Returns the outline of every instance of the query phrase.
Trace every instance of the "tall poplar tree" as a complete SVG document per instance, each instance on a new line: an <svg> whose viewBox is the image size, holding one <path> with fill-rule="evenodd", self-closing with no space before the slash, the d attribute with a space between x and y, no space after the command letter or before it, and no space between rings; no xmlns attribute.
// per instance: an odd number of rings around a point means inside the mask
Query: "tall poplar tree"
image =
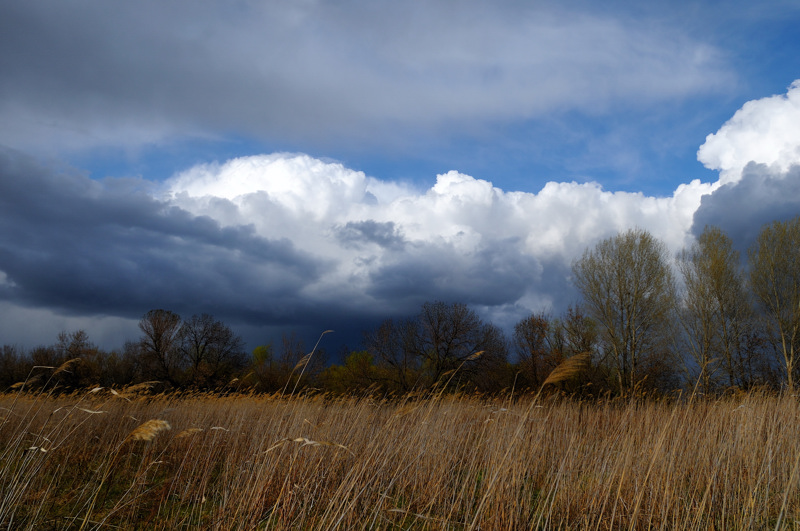
<svg viewBox="0 0 800 531"><path fill-rule="evenodd" d="M800 349L800 215L788 221L776 221L764 227L749 252L751 268L750 277L752 289L760 304L772 339L780 356L789 389L794 389L798 368L798 353Z"/></svg>
<svg viewBox="0 0 800 531"><path fill-rule="evenodd" d="M646 377L648 365L663 365L661 357L667 356L671 351L670 341L676 300L674 279L670 268L665 245L645 230L633 229L597 243L594 249L587 249L581 258L573 264L573 276L575 284L582 294L586 310L597 323L609 358L614 360L621 390L632 390Z"/></svg>
<svg viewBox="0 0 800 531"><path fill-rule="evenodd" d="M754 377L752 364L755 353L748 348L748 340L752 335L753 312L747 292L739 254L733 247L732 240L718 227L706 227L691 248L682 252L679 257L679 268L683 277L685 289L681 319L689 352L698 366L698 377L704 391L709 392L718 385L747 387L753 383Z"/></svg>

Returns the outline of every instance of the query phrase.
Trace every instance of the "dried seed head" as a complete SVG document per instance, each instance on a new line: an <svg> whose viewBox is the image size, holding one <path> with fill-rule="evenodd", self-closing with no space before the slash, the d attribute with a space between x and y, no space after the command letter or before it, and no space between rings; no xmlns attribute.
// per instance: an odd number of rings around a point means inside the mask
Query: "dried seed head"
<svg viewBox="0 0 800 531"><path fill-rule="evenodd" d="M176 437L177 438L182 438L187 437L199 432L201 432L204 430L201 428L188 428L179 433Z"/></svg>
<svg viewBox="0 0 800 531"><path fill-rule="evenodd" d="M159 432L171 429L170 425L167 421L155 419L152 419L145 422L135 429L128 435L127 440L138 440L151 441Z"/></svg>
<svg viewBox="0 0 800 531"><path fill-rule="evenodd" d="M53 374L54 376L62 372L71 372L71 369L82 362L82 358L73 358L63 363L55 370Z"/></svg>
<svg viewBox="0 0 800 531"><path fill-rule="evenodd" d="M573 356L565 360L554 369L543 383L543 387L549 384L555 384L572 379L584 371L590 366L591 358L591 353L581 353Z"/></svg>
<svg viewBox="0 0 800 531"><path fill-rule="evenodd" d="M304 356L298 361L293 370L297 370L305 366L310 360L313 353L313 352Z"/></svg>
<svg viewBox="0 0 800 531"><path fill-rule="evenodd" d="M484 351L479 351L472 354L465 359L465 361L472 361L479 358L480 357L486 352Z"/></svg>

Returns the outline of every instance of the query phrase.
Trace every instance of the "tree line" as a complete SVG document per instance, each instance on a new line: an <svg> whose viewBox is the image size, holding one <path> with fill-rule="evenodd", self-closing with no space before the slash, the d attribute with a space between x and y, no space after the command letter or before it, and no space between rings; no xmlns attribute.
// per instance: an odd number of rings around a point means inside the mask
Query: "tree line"
<svg viewBox="0 0 800 531"><path fill-rule="evenodd" d="M24 351L6 344L0 351L0 390L50 385L65 389L92 386L120 386L153 381L166 388L223 389L286 392L309 388L336 393L362 392L403 393L448 387L492 393L510 389L539 389L556 368L562 368L557 386L566 392L593 395L609 393L664 392L688 386L708 394L757 387L795 389L800 373L800 216L788 221L777 221L764 226L743 262L730 237L717 227L707 227L692 245L671 258L665 244L643 229L632 229L597 243L572 264L572 280L581 297L560 316L536 312L517 322L510 337L462 303L426 302L412 318L386 321L364 333L361 349L344 353L342 364L328 364L325 349L308 350L295 335L284 336L280 344L264 344L247 353L242 340L225 324L207 313L184 318L169 310L153 309L139 320L140 339L127 342L120 351L104 352L93 344L84 330L60 333L55 344Z"/></svg>

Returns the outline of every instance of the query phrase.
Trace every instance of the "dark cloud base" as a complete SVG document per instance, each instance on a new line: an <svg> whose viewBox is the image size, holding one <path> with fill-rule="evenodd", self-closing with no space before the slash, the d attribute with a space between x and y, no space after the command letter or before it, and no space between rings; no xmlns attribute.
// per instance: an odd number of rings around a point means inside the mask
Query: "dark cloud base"
<svg viewBox="0 0 800 531"><path fill-rule="evenodd" d="M795 165L785 172L773 172L766 165L751 163L744 168L741 179L737 182L724 185L711 194L703 197L700 206L694 216L692 232L697 237L707 225L717 226L726 232L733 240L736 248L744 252L752 245L764 225L776 221L784 221L800 215L800 165Z"/></svg>
<svg viewBox="0 0 800 531"><path fill-rule="evenodd" d="M542 269L537 260L520 253L518 240L489 242L466 258L448 244L409 242L394 224L367 220L332 229L343 249L376 245L384 250L383 266L372 268L366 286L339 286L333 295L308 295L305 290L322 279L332 267L328 260L298 250L290 240L259 237L252 225L222 226L209 216L198 216L156 197L151 183L138 179L106 179L98 182L70 168L49 166L19 151L0 147L0 270L6 277L0 288L0 299L22 307L47 309L66 316L111 316L136 320L151 308L167 308L186 316L207 311L232 325L252 330L247 342L260 342L258 329L275 339L275 330L296 331L308 342L324 329L336 329L336 344L359 345L362 332L387 318L404 318L413 315L425 301L463 302L484 307L511 305L540 280Z"/></svg>
<svg viewBox="0 0 800 531"><path fill-rule="evenodd" d="M142 308L167 306L180 311L203 311L211 304L221 312L247 321L263 317L288 322L301 308L287 310L303 285L318 278L325 263L297 250L289 240L270 240L257 236L251 226L223 227L210 218L191 214L154 198L141 190L147 183L132 181L93 181L71 170L56 172L21 153L3 148L0 152L0 226L0 268L8 278L1 297L22 305L45 306L69 312L137 317Z"/></svg>

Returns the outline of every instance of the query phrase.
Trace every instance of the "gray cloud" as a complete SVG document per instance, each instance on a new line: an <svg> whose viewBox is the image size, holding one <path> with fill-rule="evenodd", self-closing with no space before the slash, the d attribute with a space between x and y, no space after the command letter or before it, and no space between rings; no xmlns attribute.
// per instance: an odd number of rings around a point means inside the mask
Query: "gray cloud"
<svg viewBox="0 0 800 531"><path fill-rule="evenodd" d="M694 216L692 231L697 236L707 224L720 227L734 240L737 247L743 251L751 245L764 225L777 220L783 221L800 215L800 165L793 165L786 172L772 170L768 166L752 162L744 168L739 181L723 185L711 194L703 197L700 206Z"/></svg>
<svg viewBox="0 0 800 531"><path fill-rule="evenodd" d="M80 318L96 321L104 316L124 320L113 326L128 327L148 309L162 307L187 315L204 311L250 330L303 329L311 334L331 327L350 339L383 318L411 315L427 300L463 301L507 319L521 308L563 310L567 304L566 266L574 253L623 223L639 220L656 227L665 226L679 240L682 230L664 222L661 210L685 218L690 199L704 188L685 188L678 197L653 200L633 194L603 192L597 185L548 185L540 194L506 193L488 183L454 172L439 176L431 190L417 191L377 180L334 163L327 163L302 155L275 155L237 159L222 165L201 165L162 185L131 178L93 180L71 168L48 166L19 151L1 148L0 159L0 301L54 322L75 323ZM367 192L376 199L370 204L362 200ZM571 214L579 203L583 216Z"/></svg>
<svg viewBox="0 0 800 531"><path fill-rule="evenodd" d="M7 334L19 322L39 320L68 325L90 321L105 329L131 329L144 311L162 306L186 315L204 311L251 331L302 328L312 335L330 327L351 338L380 319L413 314L424 300L464 301L507 328L528 311L562 311L577 298L569 282L569 262L602 238L634 226L649 230L676 252L707 224L719 225L745 246L765 222L793 216L800 210L800 165L750 164L736 176L729 170L719 183L692 182L678 186L671 197L649 197L642 193L607 192L597 183L549 182L537 193L505 191L490 182L454 171L436 176L436 183L425 191L402 183L378 180L340 164L300 154L277 153L237 158L221 163L195 165L160 184L136 177L93 180L71 167L40 161L18 150L1 147L0 162L0 313L13 316L0 321L0 333ZM783 97L747 104L748 119L730 122L746 137L753 125L782 115L763 102L785 104ZM788 148L779 150L787 161L795 151L794 129L772 128ZM716 154L732 152L721 133L714 137Z"/></svg>
<svg viewBox="0 0 800 531"><path fill-rule="evenodd" d="M433 128L440 134L455 126L465 129L499 121L514 121L561 109L601 110L613 105L651 102L719 90L733 77L716 49L663 20L617 18L582 9L580 15L556 4L497 3L484 1L364 4L360 2L165 2L146 0L134 4L72 3L38 3L10 0L0 6L0 143L35 150L145 144L181 136L215 136L221 131L270 139L336 142L392 142L410 128L418 131Z"/></svg>
<svg viewBox="0 0 800 531"><path fill-rule="evenodd" d="M337 237L342 244L349 247L361 247L366 244L374 244L384 248L388 248L402 250L406 242L402 234L395 226L394 222L377 222L373 220L355 222L347 222L343 227L338 227L335 231Z"/></svg>
<svg viewBox="0 0 800 531"><path fill-rule="evenodd" d="M53 308L74 315L109 315L137 317L151 307L167 307L183 312L209 311L244 320L268 319L290 323L303 308L296 295L308 283L319 277L324 263L298 250L287 240L270 240L257 235L252 226L223 227L207 216L196 216L140 191L142 183L127 181L96 182L67 169L57 173L18 152L2 148L0 158L0 269L5 279L0 294L7 301L29 306Z"/></svg>
<svg viewBox="0 0 800 531"><path fill-rule="evenodd" d="M670 198L609 192L596 183L550 182L537 194L501 190L489 182L454 172L439 176L428 191L377 179L313 157L278 153L189 168L160 186L145 179L91 179L72 168L38 162L26 154L63 156L66 151L108 147L134 153L140 146L190 138L250 137L313 149L323 143L372 147L408 141L423 146L437 140L568 111L594 114L658 104L723 91L733 78L727 58L681 15L692 7L632 11L618 5L601 9L588 2L490 2L481 0L379 3L327 0L223 3L215 0L121 3L7 1L0 3L0 143L15 149L0 148L0 309L6 329L36 318L69 326L91 321L113 330L130 329L145 310L163 306L185 314L206 311L252 331L290 327L357 331L381 318L411 314L427 299L466 301L507 325L530 309L560 311L575 300L569 281L569 261L597 240L634 225L649 229L674 248L687 242L693 214L695 234L706 222L726 226L744 241L766 220L798 212L798 171L749 166L740 182L712 191L715 185L696 181L680 186ZM725 127L743 131L742 145L780 147L780 160L796 161L796 126L785 112L796 91L752 106ZM753 145L748 134L764 115L791 123ZM730 153L744 153L720 133L701 156L724 162Z"/></svg>
<svg viewBox="0 0 800 531"><path fill-rule="evenodd" d="M476 305L495 306L517 301L532 287L537 286L542 269L538 259L524 253L521 242L512 239L508 240L488 240L466 257L451 245L418 243L384 265L375 269L371 276L369 294L379 299L395 301L414 307L428 300L440 300L457 301Z"/></svg>
<svg viewBox="0 0 800 531"><path fill-rule="evenodd" d="M696 234L706 222L720 225L740 240L753 237L763 222L800 212L800 165L785 173L772 173L763 165L749 164L740 181L717 188L697 182L680 186L673 197L654 198L636 194L604 192L597 184L550 183L538 194L505 192L484 181L454 172L438 176L436 186L422 192L375 180L335 163L327 163L302 155L275 155L237 159L222 165L198 166L161 186L139 179L92 180L71 168L45 165L18 151L2 148L0 160L0 308L21 307L23 315L41 315L71 325L84 319L116 318L104 327L128 328L149 308L165 307L186 315L204 311L251 331L250 341L261 341L258 331L300 329L310 337L330 327L340 332L337 341L357 343L360 331L385 318L412 315L423 301L438 300L466 302L507 328L529 311L561 312L578 298L569 281L569 262L599 239L634 225L648 229L674 247L683 244L691 226ZM372 205L362 201L367 192L376 198Z"/></svg>
<svg viewBox="0 0 800 531"><path fill-rule="evenodd" d="M536 285L542 270L538 259L526 253L521 238L484 239L470 251L437 238L408 240L397 222L368 220L331 224L339 247L313 252L303 248L301 235L289 233L283 238L263 235L255 225L218 221L212 215L188 211L170 199L159 199L159 188L141 179L107 179L95 181L69 167L48 166L17 150L0 147L0 305L3 313L21 316L7 323L36 319L12 334L25 339L48 330L53 338L59 326L88 326L107 342L108 330L128 332L113 345L136 335L135 322L147 309L165 307L187 316L205 311L249 331L251 343L263 341L266 334L296 329L310 336L330 327L338 331L337 341L357 344L361 331L388 317L402 317L415 313L423 301L434 300L460 301L489 307L513 305ZM256 222L297 228L292 210L276 207ZM238 206L225 198L208 197L199 202L209 213L238 212ZM325 219L303 230L324 240ZM355 193L353 204L341 208L363 208ZM364 271L361 279L348 282L348 275L360 275L359 268ZM264 207L264 191L255 192ZM249 196L242 196L240 204L248 204ZM335 165L327 165L328 170L342 171ZM377 212L386 206L373 205Z"/></svg>

